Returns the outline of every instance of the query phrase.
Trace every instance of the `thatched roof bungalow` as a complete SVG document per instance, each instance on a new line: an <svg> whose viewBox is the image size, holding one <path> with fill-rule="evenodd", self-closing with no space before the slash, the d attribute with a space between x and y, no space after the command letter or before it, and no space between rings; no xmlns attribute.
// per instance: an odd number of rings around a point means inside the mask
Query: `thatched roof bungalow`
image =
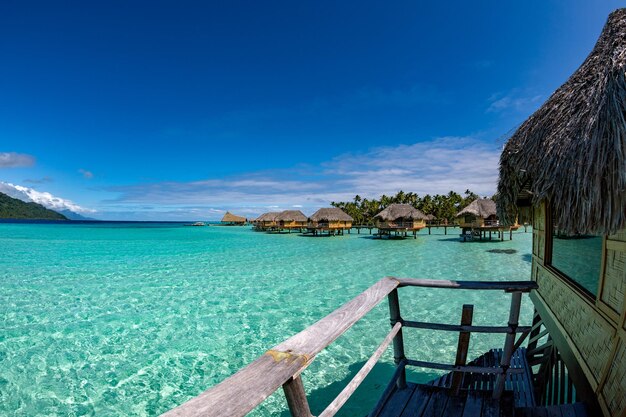
<svg viewBox="0 0 626 417"><path fill-rule="evenodd" d="M262 214L253 221L256 230L266 230L272 227L277 227L277 222L276 218L280 212L268 212Z"/></svg>
<svg viewBox="0 0 626 417"><path fill-rule="evenodd" d="M275 219L277 223L277 227L282 230L303 229L307 227L308 221L307 216L303 214L300 210L286 210L281 212L277 215Z"/></svg>
<svg viewBox="0 0 626 417"><path fill-rule="evenodd" d="M378 230L384 229L405 230L418 230L426 227L426 221L428 218L423 212L408 204L392 204L374 216Z"/></svg>
<svg viewBox="0 0 626 417"><path fill-rule="evenodd" d="M307 226L308 230L314 234L318 232L326 231L330 234L343 234L344 231L352 229L353 218L339 208L334 207L330 208L322 208L318 210L312 215L309 217Z"/></svg>
<svg viewBox="0 0 626 417"><path fill-rule="evenodd" d="M223 217L221 221L222 224L231 225L245 225L246 221L248 220L244 217L235 215L227 211Z"/></svg>
<svg viewBox="0 0 626 417"><path fill-rule="evenodd" d="M561 362L561 375L565 364L567 377L575 387L576 399L586 401L591 415L626 416L626 43L626 9L620 9L611 14L595 47L579 69L531 116L521 125L508 141L501 156L498 190L499 198L499 216L506 223L513 223L519 206L531 206L533 211L533 238L532 279L538 283L538 290L531 295L537 314L550 335L550 350L553 359L541 366L548 377L540 379L552 383L551 374ZM530 349L542 349L531 336Z"/></svg>
<svg viewBox="0 0 626 417"><path fill-rule="evenodd" d="M497 214L496 203L491 199L483 198L485 199L480 198L475 200L467 206L457 213L456 217L460 219L460 227L481 227L498 226L499 224Z"/></svg>

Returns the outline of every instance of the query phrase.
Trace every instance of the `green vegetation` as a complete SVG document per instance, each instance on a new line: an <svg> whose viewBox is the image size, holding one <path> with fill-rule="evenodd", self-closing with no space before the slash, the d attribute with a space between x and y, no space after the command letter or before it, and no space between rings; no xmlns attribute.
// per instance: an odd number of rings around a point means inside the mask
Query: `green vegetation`
<svg viewBox="0 0 626 417"><path fill-rule="evenodd" d="M32 202L27 203L4 194L0 192L0 218L23 219L34 219L57 220L69 220L64 216L54 211L46 208L39 204Z"/></svg>
<svg viewBox="0 0 626 417"><path fill-rule="evenodd" d="M342 209L353 218L356 224L374 224L373 217L382 210L391 204L410 204L426 214L431 214L435 217L437 222L445 222L452 223L458 211L480 196L466 189L464 196L452 191L445 195L436 195L432 196L427 194L423 197L411 192L407 193L400 191L394 196L389 196L383 195L378 199L363 199L357 194L351 202L332 202L331 204Z"/></svg>

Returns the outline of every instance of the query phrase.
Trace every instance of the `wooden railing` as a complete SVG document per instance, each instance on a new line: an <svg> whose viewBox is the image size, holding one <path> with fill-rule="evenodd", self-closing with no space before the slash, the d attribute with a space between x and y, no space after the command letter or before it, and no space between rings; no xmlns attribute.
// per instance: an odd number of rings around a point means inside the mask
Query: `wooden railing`
<svg viewBox="0 0 626 417"><path fill-rule="evenodd" d="M507 374L518 371L509 367L511 356L515 348L521 344L531 328L518 325L518 321L522 294L536 288L536 283L531 281L494 282L433 280L387 277L382 279L353 299L317 322L271 349L253 362L222 382L164 415L168 417L179 416L218 416L222 417L244 416L282 386L292 417L312 417L300 373L308 366L318 353L328 346L376 306L383 298L388 297L392 329L370 358L344 389L318 417L333 417L359 386L388 346L393 343L396 371L378 406L380 406L395 384L400 388L406 386L405 366L410 365L463 373L468 372L498 374L493 398L500 398ZM472 326L465 307L461 325L455 325L402 320L397 288L410 286L415 287L479 290L499 290L512 294L508 326ZM460 337L457 361L452 365L407 359L405 355L402 331L403 327L462 332L469 342L469 332L507 333L502 359L499 367L466 366L459 356L467 355L467 342L462 345ZM518 332L522 335L515 343L515 337Z"/></svg>

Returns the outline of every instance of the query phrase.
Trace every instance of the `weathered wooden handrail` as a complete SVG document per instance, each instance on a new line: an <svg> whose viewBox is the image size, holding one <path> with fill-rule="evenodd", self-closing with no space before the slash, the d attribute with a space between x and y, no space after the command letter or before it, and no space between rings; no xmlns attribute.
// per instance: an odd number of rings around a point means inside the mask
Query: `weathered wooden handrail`
<svg viewBox="0 0 626 417"><path fill-rule="evenodd" d="M310 363L317 354L340 336L398 286L398 281L392 278L384 278L341 307L299 333L286 340L270 350L250 364L222 382L176 408L166 412L164 416L221 416L226 417L243 416L252 410L287 381L301 373Z"/></svg>
<svg viewBox="0 0 626 417"><path fill-rule="evenodd" d="M501 290L507 292L529 292L534 289L538 288L537 282L531 281L501 281L497 282L483 281L457 281L443 280L421 279L389 277L387 277L395 279L399 282L399 287L413 286L422 287L456 289L477 290Z"/></svg>
<svg viewBox="0 0 626 417"><path fill-rule="evenodd" d="M303 415L309 413L300 374L311 362L317 354L328 346L376 306L383 298L390 296L393 329L357 375L324 412L323 416L332 416L341 407L362 381L393 338L398 369L393 379L404 385L404 366L411 365L460 372L476 372L504 374L518 371L508 367L508 363L502 363L500 368L449 365L405 359L402 347L402 331L403 323L408 327L422 327L422 322L403 322L399 315L399 309L391 304L397 303L397 288L406 286L477 290L498 290L515 293L513 298L538 287L535 282L527 281L522 282L454 281L385 277L356 297L317 322L271 349L227 379L183 404L163 414L168 417L179 416L202 416L221 417L244 416L282 386L292 397L290 403L298 402ZM456 326L454 330L501 333L507 331L505 354L512 349L516 331L528 330L517 326L511 314L508 327L473 326ZM449 325L435 323L433 328L441 327L437 330L452 330Z"/></svg>

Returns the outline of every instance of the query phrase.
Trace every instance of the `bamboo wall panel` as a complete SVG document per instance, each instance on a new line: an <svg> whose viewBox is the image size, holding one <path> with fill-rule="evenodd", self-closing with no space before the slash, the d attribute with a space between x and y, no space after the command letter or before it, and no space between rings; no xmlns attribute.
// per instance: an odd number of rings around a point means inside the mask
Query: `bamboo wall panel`
<svg viewBox="0 0 626 417"><path fill-rule="evenodd" d="M623 306L626 289L626 252L611 249L607 247L605 265L605 273L602 292L602 301L613 309L617 313L621 313Z"/></svg>
<svg viewBox="0 0 626 417"><path fill-rule="evenodd" d="M602 390L602 394L604 401L612 416L621 416L626 410L626 343L622 340L620 340L616 355L612 363L606 380Z"/></svg>
<svg viewBox="0 0 626 417"><path fill-rule="evenodd" d="M533 208L534 212L533 219L533 229L541 230L545 230L545 218L544 213L545 203L540 203L542 204L538 207Z"/></svg>
<svg viewBox="0 0 626 417"><path fill-rule="evenodd" d="M539 268L537 273L538 291L576 346L572 347L579 352L595 381L589 380L595 390L602 375L603 369L610 359L612 351L612 337L614 329L596 310L563 282L544 268Z"/></svg>

